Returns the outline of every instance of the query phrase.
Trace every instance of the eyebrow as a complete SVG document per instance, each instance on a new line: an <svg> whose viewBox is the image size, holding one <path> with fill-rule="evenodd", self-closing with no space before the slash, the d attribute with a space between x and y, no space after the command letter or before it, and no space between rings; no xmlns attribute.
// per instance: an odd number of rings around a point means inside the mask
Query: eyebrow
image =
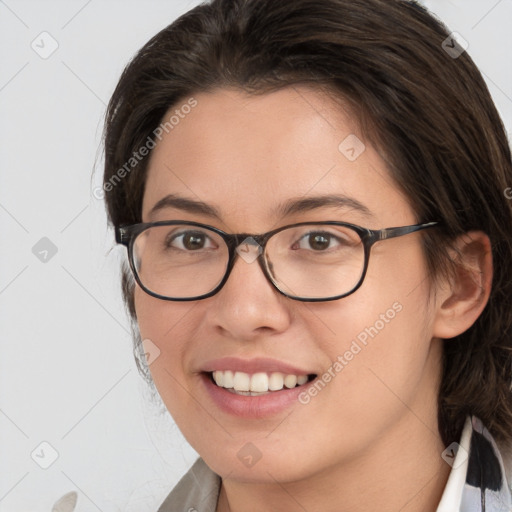
<svg viewBox="0 0 512 512"><path fill-rule="evenodd" d="M158 201L149 212L150 216L152 216L159 211L166 208L173 208L182 210L189 213L206 215L207 216L221 220L221 214L216 208L201 201L186 198L173 194L169 194Z"/></svg>
<svg viewBox="0 0 512 512"><path fill-rule="evenodd" d="M294 199L290 199L276 209L276 213L284 217L293 214L328 207L344 208L357 211L366 217L371 218L374 216L370 209L354 198L343 195L330 194L310 197L305 197Z"/></svg>
<svg viewBox="0 0 512 512"><path fill-rule="evenodd" d="M356 211L369 218L373 217L372 212L363 204L354 198L342 195L331 195L333 194L309 197L293 198L278 206L273 212L280 217L285 217L293 214L305 212L328 207L344 208ZM222 216L219 210L213 206L204 202L187 198L173 194L169 194L158 201L149 212L151 217L157 212L166 208L175 208L189 213L205 215L220 220Z"/></svg>

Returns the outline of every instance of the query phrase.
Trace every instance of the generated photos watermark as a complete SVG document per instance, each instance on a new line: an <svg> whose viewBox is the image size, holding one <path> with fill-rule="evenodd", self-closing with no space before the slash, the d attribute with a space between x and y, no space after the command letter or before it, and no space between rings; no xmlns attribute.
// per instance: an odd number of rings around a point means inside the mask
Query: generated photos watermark
<svg viewBox="0 0 512 512"><path fill-rule="evenodd" d="M173 111L173 113L153 131L151 135L147 137L146 141L137 151L133 152L131 157L101 186L93 188L93 196L97 199L103 200L105 194L110 192L149 154L151 150L155 148L157 143L155 139L161 141L164 135L170 133L198 104L197 100L191 96L188 101Z"/></svg>
<svg viewBox="0 0 512 512"><path fill-rule="evenodd" d="M375 321L373 325L364 329L353 339L349 348L342 355L338 355L336 360L332 363L330 367L305 390L300 393L298 399L300 403L306 405L321 391L325 388L327 384L337 376L368 344L370 340L375 338L403 309L402 303L396 301L385 312L379 315L379 319Z"/></svg>

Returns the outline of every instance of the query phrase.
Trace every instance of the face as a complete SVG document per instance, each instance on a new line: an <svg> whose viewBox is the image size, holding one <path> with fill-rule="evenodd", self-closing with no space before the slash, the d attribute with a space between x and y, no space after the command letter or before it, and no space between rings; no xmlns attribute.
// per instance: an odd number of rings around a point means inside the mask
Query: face
<svg viewBox="0 0 512 512"><path fill-rule="evenodd" d="M267 280L257 262L238 257L227 282L215 296L190 302L172 302L154 298L135 286L135 306L142 339L150 340L161 352L149 368L160 395L185 437L212 469L223 477L256 482L301 480L347 463L387 442L389 448L420 418L435 429L440 350L432 340L431 285L421 247L421 232L377 243L372 249L368 272L360 289L343 299L327 302L300 302L281 295ZM151 155L143 204L143 221L184 220L207 224L227 232L258 234L299 222L342 221L373 229L416 224L410 203L395 184L378 153L365 139L346 109L321 92L302 87L285 89L258 97L227 89L195 95L197 105L159 142ZM306 383L260 395L248 396L236 394L214 384L211 375L213 371L237 373L239 383L259 372L280 387L280 375L310 376ZM154 210L155 205L168 195L197 203L171 202ZM303 207L284 211L284 207L300 200ZM335 203L323 199L335 195L345 199ZM366 145L355 147L356 137ZM355 207L355 200L366 208Z"/></svg>

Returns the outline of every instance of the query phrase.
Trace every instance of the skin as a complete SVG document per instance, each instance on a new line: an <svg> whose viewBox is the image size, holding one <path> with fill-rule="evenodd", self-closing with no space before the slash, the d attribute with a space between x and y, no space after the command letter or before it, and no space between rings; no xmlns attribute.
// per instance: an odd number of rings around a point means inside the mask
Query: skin
<svg viewBox="0 0 512 512"><path fill-rule="evenodd" d="M431 280L420 245L421 234L417 233L379 243L373 247L367 277L359 290L342 300L305 304L280 295L265 278L257 263L247 263L239 258L227 283L216 296L193 302L169 302L150 297L136 286L135 305L142 339L150 339L162 352L149 368L161 397L186 439L223 480L217 511L245 512L260 511L435 511L451 468L440 458L444 447L437 428L437 395L441 371L442 337L452 337L471 327L487 302L492 272L488 240L483 233L471 233L457 242L467 266L450 281ZM286 224L305 221L340 220L375 229L418 223L410 203L393 181L382 159L366 140L349 114L323 92L298 86L259 96L228 89L194 95L198 104L152 151L143 204L143 221L182 219L209 224L229 232L262 233ZM307 405L298 403L269 419L245 420L220 411L203 388L197 371L205 361L219 357L271 357L322 374L347 350L359 333L376 322L397 301L403 308ZM328 206L283 217L275 214L276 207L288 200L336 193L360 200L371 212L371 217L353 209ZM219 210L220 218L168 207L150 216L151 207L169 193L210 204ZM352 163L337 148L350 133L366 143L366 150ZM254 443L263 457L248 469L236 455L247 442Z"/></svg>

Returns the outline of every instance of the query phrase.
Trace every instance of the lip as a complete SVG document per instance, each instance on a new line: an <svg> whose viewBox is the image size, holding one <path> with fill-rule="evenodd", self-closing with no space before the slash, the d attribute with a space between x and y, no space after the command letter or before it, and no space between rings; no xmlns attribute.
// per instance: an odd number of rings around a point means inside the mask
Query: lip
<svg viewBox="0 0 512 512"><path fill-rule="evenodd" d="M260 358L244 359L233 357L225 357L206 362L199 370L203 372L212 372L216 370L224 371L229 370L234 371L239 371L251 374L262 372L270 373L275 372L280 372L287 375L309 375L317 372L293 366L278 360L269 358Z"/></svg>
<svg viewBox="0 0 512 512"><path fill-rule="evenodd" d="M258 396L252 396L238 395L216 385L212 380L209 373L201 373L201 379L208 394L212 400L220 410L231 415L246 419L261 419L279 414L288 408L299 402L298 397L313 381L291 389L285 389Z"/></svg>
<svg viewBox="0 0 512 512"><path fill-rule="evenodd" d="M256 358L249 360L231 357L212 360L204 364L200 376L205 389L211 399L220 410L228 414L247 419L262 419L276 415L297 404L299 395L306 390L313 381L309 381L303 385L289 389L285 388L279 391L274 391L264 395L252 396L238 395L218 386L212 381L211 372L218 370L224 371L228 370L235 371L240 371L251 374L262 372L279 372L289 375L310 375L319 373L303 369L274 359L262 358Z"/></svg>

